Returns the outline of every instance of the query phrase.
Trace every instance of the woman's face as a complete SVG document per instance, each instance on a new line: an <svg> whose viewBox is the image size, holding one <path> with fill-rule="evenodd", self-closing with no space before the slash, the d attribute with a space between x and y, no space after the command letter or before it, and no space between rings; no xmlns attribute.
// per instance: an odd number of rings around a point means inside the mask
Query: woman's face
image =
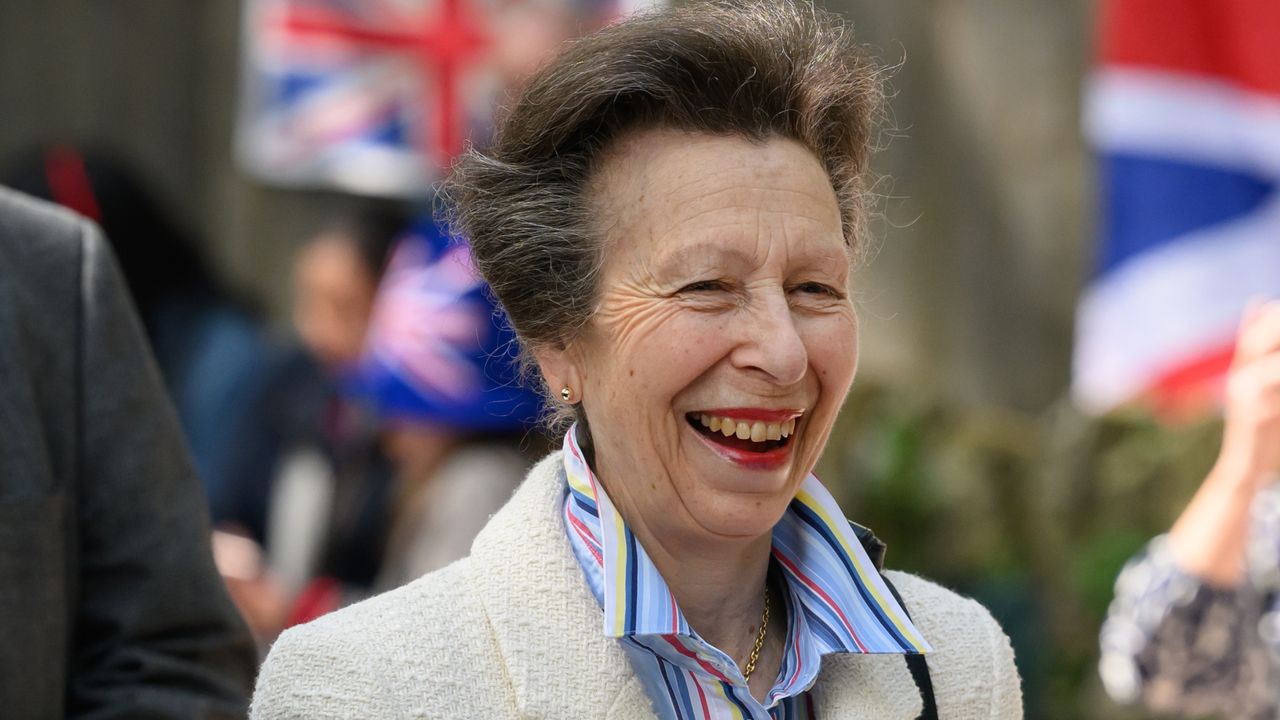
<svg viewBox="0 0 1280 720"><path fill-rule="evenodd" d="M305 345L324 366L335 369L350 366L358 360L363 346L376 292L376 281L360 257L352 242L338 235L324 234L312 240L300 251L294 266L295 297L294 304L294 324Z"/></svg>
<svg viewBox="0 0 1280 720"><path fill-rule="evenodd" d="M594 442L597 468L611 498L631 524L643 523L654 536L679 541L756 538L770 531L819 457L855 374L858 324L847 289L850 261L834 191L817 158L798 142L779 138L758 144L738 137L652 130L628 138L606 159L592 187L594 207L608 242L596 316L561 358L582 399Z"/></svg>

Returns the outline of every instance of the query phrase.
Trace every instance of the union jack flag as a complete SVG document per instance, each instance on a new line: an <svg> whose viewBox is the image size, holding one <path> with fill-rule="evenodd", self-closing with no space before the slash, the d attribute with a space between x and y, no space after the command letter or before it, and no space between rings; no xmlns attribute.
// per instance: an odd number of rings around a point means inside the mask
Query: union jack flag
<svg viewBox="0 0 1280 720"><path fill-rule="evenodd" d="M429 218L398 241L380 284L355 390L365 392L384 420L442 424L457 428L477 430L515 429L533 424L542 401L520 382L514 332L506 319L492 304L465 244L444 234Z"/></svg>
<svg viewBox="0 0 1280 720"><path fill-rule="evenodd" d="M1097 269L1079 303L1073 392L1081 408L1100 413L1135 400L1171 417L1193 415L1216 407L1232 357L1240 318L1251 297L1280 298L1280 5L1274 0L1108 0L1101 4L1101 61L1088 86L1087 132L1098 150L1102 206Z"/></svg>
<svg viewBox="0 0 1280 720"><path fill-rule="evenodd" d="M471 136L481 137L490 125L494 104L564 41L579 32L601 26L649 0L246 0L244 74L236 153L249 172L281 185L330 187L359 193L415 199L426 195Z"/></svg>
<svg viewBox="0 0 1280 720"><path fill-rule="evenodd" d="M493 333L488 320L492 310L474 293L485 285L473 267L466 246L459 243L449 246L435 258L430 257L428 246L417 237L407 237L398 244L385 271L370 329L369 346L371 353L392 370L398 372L421 393L434 395L453 402L472 401L483 385L482 373L470 356L488 342Z"/></svg>

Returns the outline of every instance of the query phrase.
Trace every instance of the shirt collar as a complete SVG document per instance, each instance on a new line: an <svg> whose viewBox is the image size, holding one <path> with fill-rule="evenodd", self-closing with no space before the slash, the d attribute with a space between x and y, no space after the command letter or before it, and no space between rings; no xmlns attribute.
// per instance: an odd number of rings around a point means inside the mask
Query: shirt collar
<svg viewBox="0 0 1280 720"><path fill-rule="evenodd" d="M792 608L794 639L809 646L805 655L833 653L920 653L932 650L889 590L873 561L828 491L813 475L808 475L773 533L772 557L784 574ZM593 578L592 589L604 610L604 634L613 638L652 635L694 636L666 583L613 504L585 460L572 428L565 437L563 458L569 493L565 510L570 538L584 567Z"/></svg>

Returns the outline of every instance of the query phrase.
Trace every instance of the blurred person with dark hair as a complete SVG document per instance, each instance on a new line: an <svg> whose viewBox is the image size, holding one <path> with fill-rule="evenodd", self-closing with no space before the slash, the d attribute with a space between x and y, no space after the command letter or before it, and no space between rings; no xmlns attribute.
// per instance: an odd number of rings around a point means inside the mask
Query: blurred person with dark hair
<svg viewBox="0 0 1280 720"><path fill-rule="evenodd" d="M538 399L517 385L510 357L503 363L501 352L511 340L510 331L498 324L462 246L448 243L428 222L401 239L374 296L378 254L360 253L360 248L385 248L357 230L396 229L396 223L370 223L366 213L363 221L332 223L306 243L296 262L296 328L328 385L315 383L316 374L282 372L268 387L255 416L264 421L247 433L241 449L273 445L274 458L238 473L239 498L252 497L239 510L218 514L221 526L248 538L218 537L219 558L232 591L261 639L266 640L287 627L413 579L464 555L478 529L507 499L529 463L517 449L519 432L533 423ZM308 379L316 393L287 395Z"/></svg>
<svg viewBox="0 0 1280 720"><path fill-rule="evenodd" d="M0 180L3 184L76 211L100 225L118 257L127 286L134 299L161 372L173 400L198 473L211 500L216 502L227 478L226 460L248 397L258 382L266 352L255 317L214 274L192 238L182 232L138 174L126 162L101 151L58 144L32 148L13 160Z"/></svg>
<svg viewBox="0 0 1280 720"><path fill-rule="evenodd" d="M393 243L408 227L408 214L393 202L366 201L366 205L354 212L334 217L306 241L298 252L294 264L295 292L293 314L294 325L305 348L331 376L337 378L354 368L362 354L375 295Z"/></svg>
<svg viewBox="0 0 1280 720"><path fill-rule="evenodd" d="M1168 534L1157 538L1121 572L1116 584L1116 594L1101 632L1101 676L1111 697L1124 702L1144 701L1152 709L1196 716L1220 712L1234 718L1275 718L1280 707L1280 388L1280 301L1274 300L1248 310L1239 332L1236 353L1226 383L1225 432L1216 464Z"/></svg>
<svg viewBox="0 0 1280 720"><path fill-rule="evenodd" d="M491 301L484 282L474 268L468 246L443 235L432 221L421 222L397 246L382 283L361 374L382 426L382 444L394 467L394 492L388 517L387 540L375 587L379 591L392 589L466 556L477 533L508 499L541 449L541 436L529 431L536 426L542 400L520 382L514 332Z"/></svg>
<svg viewBox="0 0 1280 720"><path fill-rule="evenodd" d="M397 203L369 200L354 211L331 216L298 247L293 264L293 323L297 338L277 348L242 426L236 430L227 491L214 506L215 552L234 597L260 639L269 641L285 624L296 596L321 568L349 587L369 588L377 570L383 533L381 520L391 471L378 445L376 422L364 403L353 400L350 392L364 344L377 289L392 242L407 228L408 216ZM335 494L341 494L341 512L334 513Z"/></svg>
<svg viewBox="0 0 1280 720"><path fill-rule="evenodd" d="M10 718L243 718L256 667L252 643L220 583L210 557L207 512L175 417L116 264L98 229L74 214L0 188L0 413L0 712Z"/></svg>

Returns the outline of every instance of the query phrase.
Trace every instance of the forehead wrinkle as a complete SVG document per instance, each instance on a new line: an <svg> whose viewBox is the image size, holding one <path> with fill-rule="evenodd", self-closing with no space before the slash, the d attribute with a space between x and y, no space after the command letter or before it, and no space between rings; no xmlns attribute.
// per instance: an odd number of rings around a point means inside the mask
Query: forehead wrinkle
<svg viewBox="0 0 1280 720"><path fill-rule="evenodd" d="M844 256L850 251L844 241L839 206L826 173L812 157L812 169L787 163L776 148L760 147L765 156L745 157L730 150L717 162L692 162L688 153L676 152L663 140L666 130L651 134L643 133L612 149L589 188L594 197L598 231L611 246L624 237L647 246L651 260L668 264L663 258L687 243L688 238L710 237L725 245L740 239L751 241L755 252L741 254L757 260L771 252L773 240L763 235L812 239L833 232ZM674 257L690 257L689 253L679 251ZM741 237L735 236L735 228L742 228ZM716 168L714 173L706 173L708 166Z"/></svg>
<svg viewBox="0 0 1280 720"><path fill-rule="evenodd" d="M706 230L714 230L737 225L750 225L758 228L765 224L766 219L777 216L782 218L783 223L803 221L819 226L823 225L823 219L815 214L802 214L797 212L795 208L763 208L753 204L737 204L733 205L718 205L701 209L687 215L678 215L674 213L657 217L664 227L660 228L659 236L664 236L703 219L712 215L712 221L691 229L700 232ZM714 216L721 214L729 215L725 220L715 221Z"/></svg>
<svg viewBox="0 0 1280 720"><path fill-rule="evenodd" d="M730 262L742 265L755 264L756 257L735 246L727 245L710 240L700 240L676 245L660 253L657 265L662 271L689 269L701 269L709 265L714 265L718 262Z"/></svg>
<svg viewBox="0 0 1280 720"><path fill-rule="evenodd" d="M772 243L772 238L779 236L786 241L806 245L819 243L826 230L820 218L797 215L793 212L781 209L771 210L750 206L740 206L731 208L719 207L706 209L693 216L667 222L652 235L658 242L658 253L665 254L678 251L679 246L689 244L680 242L667 242L671 236L690 237L705 240L705 244L723 247L723 242L730 242L738 236L749 236ZM689 228L689 224L710 215L714 216L721 213L728 214L722 221L708 222ZM837 240L842 256L847 256L847 249L841 235ZM780 222L766 222L771 217L777 217ZM678 248L667 251L664 246ZM735 228L744 228L740 234Z"/></svg>
<svg viewBox="0 0 1280 720"><path fill-rule="evenodd" d="M749 215L750 219L734 217L727 224L754 224L759 232L772 217L781 216L784 223L804 218L820 226L829 222L840 228L840 215L833 191L825 181L816 189L805 184L805 174L789 167L784 173L769 173L760 167L750 178L730 178L728 184L691 194L679 192L691 185L706 185L706 176L694 178L690 183L655 188L658 192L647 191L645 197L657 197L668 202L671 210L663 215L654 215L663 226L658 235L665 236L687 223L694 223L710 214ZM656 181L649 172L643 186L654 188Z"/></svg>
<svg viewBox="0 0 1280 720"><path fill-rule="evenodd" d="M783 219L782 229L783 237L789 240L793 238L796 245L802 247L814 246L811 255L816 262L821 263L840 261L847 266L853 262L853 250L844 240L842 229L838 223L833 229L834 233L834 243L823 243L823 232L813 233L805 229L794 228L793 225L801 223L808 224L810 219L791 216ZM835 252L828 251L827 245L834 246Z"/></svg>
<svg viewBox="0 0 1280 720"><path fill-rule="evenodd" d="M757 233L751 236L751 250L744 249L741 244L719 241L713 237L702 236L685 242L664 244L657 251L655 261L646 271L677 278L702 272L710 268L722 269L731 273L754 271L774 265L785 271L831 270L834 266L842 277L847 274L850 260L849 250L839 238L832 249L825 248L821 240L806 232L793 239L793 232L783 225L774 233ZM730 225L747 223L726 223Z"/></svg>
<svg viewBox="0 0 1280 720"><path fill-rule="evenodd" d="M790 178L795 173L789 173L782 177L777 177L778 183L750 184L737 183L701 192L689 194L677 192L683 188L692 185L705 183L705 177L690 182L678 187L666 186L660 187L661 194L672 200L673 216L688 208L713 202L712 210L746 209L758 212L795 214L801 206L806 211L816 211L815 220L827 210L823 198L809 190L796 189L793 183L784 182L784 178ZM799 204L788 204L780 202L781 196L793 195L809 202ZM684 217L691 219L700 215L705 211L695 210L693 214ZM724 195L732 196L725 202L719 202ZM761 196L771 202L760 203Z"/></svg>

